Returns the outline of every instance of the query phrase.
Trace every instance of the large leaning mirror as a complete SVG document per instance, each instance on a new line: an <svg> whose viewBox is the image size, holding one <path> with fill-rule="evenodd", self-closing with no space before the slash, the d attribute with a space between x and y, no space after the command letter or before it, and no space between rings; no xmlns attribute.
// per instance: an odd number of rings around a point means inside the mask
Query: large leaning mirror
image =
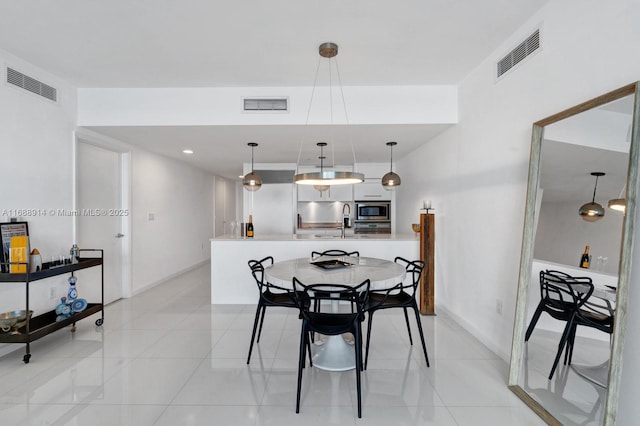
<svg viewBox="0 0 640 426"><path fill-rule="evenodd" d="M625 325L638 171L639 119L638 82L621 88L534 123L533 128L522 248L509 379L509 387L549 424L615 425Z"/></svg>

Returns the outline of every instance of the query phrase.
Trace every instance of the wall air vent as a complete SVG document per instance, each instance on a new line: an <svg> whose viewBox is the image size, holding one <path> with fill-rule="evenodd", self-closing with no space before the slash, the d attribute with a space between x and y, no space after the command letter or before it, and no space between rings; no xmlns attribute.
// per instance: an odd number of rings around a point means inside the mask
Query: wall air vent
<svg viewBox="0 0 640 426"><path fill-rule="evenodd" d="M55 102L57 101L57 89L41 82L37 80L11 68L7 68L7 83L11 84L46 98Z"/></svg>
<svg viewBox="0 0 640 426"><path fill-rule="evenodd" d="M540 47L540 30L538 29L524 41L509 53L497 63L497 77L500 77L535 51Z"/></svg>
<svg viewBox="0 0 640 426"><path fill-rule="evenodd" d="M263 98L245 98L243 105L244 111L263 112L284 111L288 110L288 98L269 98L271 99Z"/></svg>

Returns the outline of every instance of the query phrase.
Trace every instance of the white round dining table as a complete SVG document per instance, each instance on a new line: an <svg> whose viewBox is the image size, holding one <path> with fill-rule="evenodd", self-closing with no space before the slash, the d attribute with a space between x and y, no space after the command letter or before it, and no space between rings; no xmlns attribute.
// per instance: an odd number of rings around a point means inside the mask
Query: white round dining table
<svg viewBox="0 0 640 426"><path fill-rule="evenodd" d="M265 269L265 277L268 282L281 287L292 289L292 280L294 276L305 285L318 284L358 285L367 279L371 282L370 286L371 290L389 288L404 280L406 273L404 266L389 260L367 257L337 256L326 256L319 258L299 258L275 263ZM314 366L328 371L343 371L355 368L355 358L353 345L346 342L343 336L327 336L326 340L322 341L317 338L312 347L312 357ZM331 260L338 260L351 264L348 266L330 269L325 269L310 262L314 261ZM339 307L337 301L332 304L332 310L336 312Z"/></svg>

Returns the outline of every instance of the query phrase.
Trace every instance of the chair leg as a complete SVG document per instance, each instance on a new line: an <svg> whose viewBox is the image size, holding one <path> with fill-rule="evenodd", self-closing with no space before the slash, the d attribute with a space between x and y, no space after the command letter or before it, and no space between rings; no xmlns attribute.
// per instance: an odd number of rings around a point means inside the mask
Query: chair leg
<svg viewBox="0 0 640 426"><path fill-rule="evenodd" d="M297 385L296 408L296 413L299 413L300 409L300 397L301 393L302 373L304 367L306 347L307 337L307 331L304 322L303 323L301 332L300 343L299 361L298 376Z"/></svg>
<svg viewBox="0 0 640 426"><path fill-rule="evenodd" d="M357 408L358 418L362 418L361 397L361 381L362 359L362 338L358 324L354 327L355 347L354 346L355 358L356 381L357 401Z"/></svg>
<svg viewBox="0 0 640 426"><path fill-rule="evenodd" d="M409 337L410 341L410 344L413 345L412 337L409 320L408 316L407 309L406 307L403 307L404 314L408 332Z"/></svg>
<svg viewBox="0 0 640 426"><path fill-rule="evenodd" d="M250 362L251 355L257 328L260 315L260 313L261 307L260 302L257 307L256 312L252 334L250 346L248 355L247 360L247 364L251 363Z"/></svg>
<svg viewBox="0 0 640 426"><path fill-rule="evenodd" d="M543 310L542 307L542 303L540 303L537 307L532 318L525 335L525 342L528 341Z"/></svg>
<svg viewBox="0 0 640 426"><path fill-rule="evenodd" d="M564 364L566 365L570 365L571 364L574 345L576 333L577 331L577 326L575 323L572 328L572 330L569 337L567 348L565 353L565 357Z"/></svg>
<svg viewBox="0 0 640 426"><path fill-rule="evenodd" d="M259 343L261 335L262 328L264 320L264 318L266 310L266 306L263 305L262 307L262 311L259 329L257 338L256 342Z"/></svg>
<svg viewBox="0 0 640 426"><path fill-rule="evenodd" d="M573 325L573 317L567 323L560 340L557 353L554 362L549 376L549 380L551 380L557 367L560 357L566 344L570 337L570 335Z"/></svg>
<svg viewBox="0 0 640 426"><path fill-rule="evenodd" d="M368 361L369 350L370 338L372 326L373 311L369 311L368 313L368 317L367 336L365 353L364 364L364 370L366 370L367 369Z"/></svg>
<svg viewBox="0 0 640 426"><path fill-rule="evenodd" d="M429 361L427 353L426 345L423 333L422 325L421 323L419 311L417 304L414 304L413 308L415 315L421 341L423 350L425 357L427 365L427 367L430 367Z"/></svg>

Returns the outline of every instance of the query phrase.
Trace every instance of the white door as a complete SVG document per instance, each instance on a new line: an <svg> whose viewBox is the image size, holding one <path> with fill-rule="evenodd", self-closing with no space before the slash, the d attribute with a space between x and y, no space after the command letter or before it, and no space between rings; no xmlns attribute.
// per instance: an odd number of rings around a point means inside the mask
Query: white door
<svg viewBox="0 0 640 426"><path fill-rule="evenodd" d="M120 153L101 148L79 141L77 145L77 209L79 213L77 224L77 242L80 248L104 249L104 304L120 299L123 295L122 274L122 261L123 241L122 228L123 218L128 212L121 210L121 182ZM79 296L83 298L83 288L79 280L78 287ZM91 277L92 281L97 278Z"/></svg>
<svg viewBox="0 0 640 426"><path fill-rule="evenodd" d="M214 225L214 235L217 237L224 235L226 233L228 226L226 226L225 205L226 184L224 179L216 177L215 179L214 198L214 218L215 216Z"/></svg>

